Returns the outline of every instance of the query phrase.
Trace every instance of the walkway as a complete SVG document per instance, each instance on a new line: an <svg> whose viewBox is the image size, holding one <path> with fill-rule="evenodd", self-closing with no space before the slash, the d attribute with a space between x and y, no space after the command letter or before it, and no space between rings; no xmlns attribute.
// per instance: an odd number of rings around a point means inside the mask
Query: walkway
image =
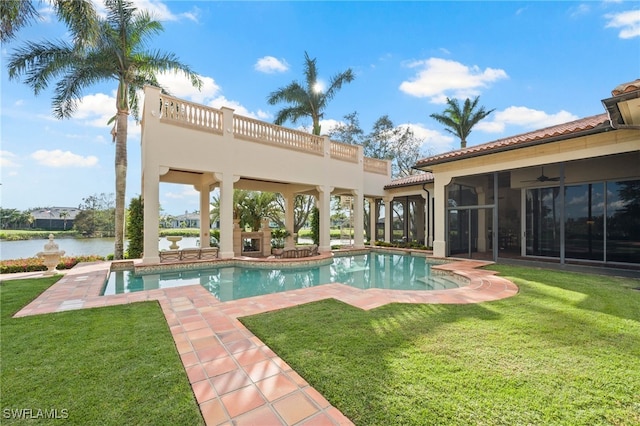
<svg viewBox="0 0 640 426"><path fill-rule="evenodd" d="M153 300L158 301L166 318L195 396L207 425L235 424L304 425L348 425L352 423L276 354L238 321L239 317L280 309L329 298L334 298L366 310L394 302L411 303L440 303L447 304L476 303L501 299L515 295L519 289L510 281L495 276L489 271L474 269L487 262L463 261L436 267L453 270L471 280L471 284L458 289L426 291L396 291L376 289L362 290L340 284L331 284L226 302L219 301L199 285L106 296L99 295L109 269L109 263L82 264L66 272L65 276L16 314L16 317ZM1 279L11 279L15 276L5 275Z"/></svg>

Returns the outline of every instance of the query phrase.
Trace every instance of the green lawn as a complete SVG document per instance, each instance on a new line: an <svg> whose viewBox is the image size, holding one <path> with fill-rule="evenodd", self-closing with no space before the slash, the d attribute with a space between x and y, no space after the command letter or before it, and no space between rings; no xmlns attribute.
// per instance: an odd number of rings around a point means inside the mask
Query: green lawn
<svg viewBox="0 0 640 426"><path fill-rule="evenodd" d="M640 281L507 266L490 266L519 285L520 294L501 301L471 305L418 305L396 304L365 312L334 300L323 301L241 319L248 327L357 425L600 425L640 425L640 290Z"/></svg>
<svg viewBox="0 0 640 426"><path fill-rule="evenodd" d="M166 322L158 303L148 302L112 307L65 312L13 319L12 315L58 279L54 278L5 281L0 285L1 392L2 410L0 423L4 425L17 421L11 414L17 411L32 418L57 415L61 422L82 425L96 424L103 425L145 424L154 425L193 425L204 424ZM50 419L40 418L32 422L50 424Z"/></svg>

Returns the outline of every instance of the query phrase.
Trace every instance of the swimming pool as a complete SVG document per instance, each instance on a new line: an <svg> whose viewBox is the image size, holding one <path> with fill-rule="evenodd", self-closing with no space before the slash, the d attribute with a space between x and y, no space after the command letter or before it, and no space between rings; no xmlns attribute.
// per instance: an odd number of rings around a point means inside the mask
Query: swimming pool
<svg viewBox="0 0 640 426"><path fill-rule="evenodd" d="M397 290L439 290L459 287L457 282L442 276L432 276L431 271L432 262L422 257L374 252L365 254L345 256L336 256L331 264L298 268L266 269L251 267L231 266L203 269L194 269L137 275L130 271L111 271L102 294L108 295L197 284L201 285L221 301L226 301L291 290L311 287L328 283L340 283L361 289L378 288Z"/></svg>

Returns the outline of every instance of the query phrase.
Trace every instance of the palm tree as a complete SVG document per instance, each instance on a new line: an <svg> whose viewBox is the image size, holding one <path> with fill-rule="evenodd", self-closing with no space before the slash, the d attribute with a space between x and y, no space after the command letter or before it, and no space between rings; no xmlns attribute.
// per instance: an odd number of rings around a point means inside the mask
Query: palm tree
<svg viewBox="0 0 640 426"><path fill-rule="evenodd" d="M29 42L10 56L9 76L14 79L25 74L24 82L33 88L37 96L53 78L60 78L56 86L52 103L54 116L58 118L68 118L74 113L81 98L82 90L96 82L114 80L118 82L116 101L116 115L110 122L115 121L112 133L115 144L115 171L116 189L115 212L115 259L121 259L123 255L124 221L127 162L127 127L130 111L137 120L139 113L137 92L147 84L159 86L155 73L162 71L183 72L195 87L201 88L201 79L187 66L180 62L174 54L145 50L147 39L152 35L162 31L162 25L146 12L138 12L130 0L104 0L107 12L106 18L97 18L99 35L93 43L85 45L46 41L39 43ZM69 29L76 40L78 35L72 25Z"/></svg>
<svg viewBox="0 0 640 426"><path fill-rule="evenodd" d="M76 43L84 43L94 40L97 35L97 22L95 18L95 9L91 0L53 0L51 3L58 18L72 28L73 34L77 35ZM34 4L31 0L6 0L0 2L0 41L6 42L16 37L18 30L25 26L35 22L40 16Z"/></svg>
<svg viewBox="0 0 640 426"><path fill-rule="evenodd" d="M321 127L319 122L323 118L325 109L328 103L340 89L344 83L350 83L354 78L354 74L350 68L345 71L332 77L328 88L324 93L318 85L316 59L311 59L306 51L304 70L306 84L305 88L295 80L287 86L280 88L273 92L268 96L267 100L270 105L274 105L281 102L286 102L291 105L279 111L273 123L281 125L288 120L295 124L300 118L307 117L311 117L313 124L313 135L320 135Z"/></svg>
<svg viewBox="0 0 640 426"><path fill-rule="evenodd" d="M460 138L461 148L466 148L468 135L470 134L473 127L480 121L490 114L494 109L487 111L482 107L476 110L479 99L479 95L472 101L468 98L465 100L463 109L461 109L457 99L446 99L448 106L442 114L432 114L429 116L444 125L446 131Z"/></svg>
<svg viewBox="0 0 640 426"><path fill-rule="evenodd" d="M63 218L63 226L64 226L63 230L66 231L67 219L69 216L69 212L65 210L64 210L59 213L59 216L62 220Z"/></svg>

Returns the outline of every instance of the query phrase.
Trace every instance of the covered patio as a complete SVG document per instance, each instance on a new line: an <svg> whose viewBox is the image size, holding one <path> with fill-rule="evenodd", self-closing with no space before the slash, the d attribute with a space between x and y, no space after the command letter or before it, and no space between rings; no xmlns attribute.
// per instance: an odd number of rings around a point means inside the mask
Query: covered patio
<svg viewBox="0 0 640 426"><path fill-rule="evenodd" d="M192 185L200 194L200 241L210 241L210 192L217 187L220 191L220 257L224 259L241 255L234 248L233 231L236 226L233 210L233 190L238 189L278 192L286 199L285 222L288 232L293 236L294 197L299 194L315 196L320 214L320 232L319 251L330 251L330 201L332 196L345 195L353 197L354 248L364 248L364 198L381 198L384 194L384 185L390 181L391 168L388 161L364 157L362 147L336 143L323 136L317 136L237 115L229 108L216 109L184 101L162 94L158 88L146 86L143 116L142 147L142 191L145 207L144 214L145 230L143 263L158 263L159 183L164 182ZM290 235L286 246L293 246L293 240Z"/></svg>

